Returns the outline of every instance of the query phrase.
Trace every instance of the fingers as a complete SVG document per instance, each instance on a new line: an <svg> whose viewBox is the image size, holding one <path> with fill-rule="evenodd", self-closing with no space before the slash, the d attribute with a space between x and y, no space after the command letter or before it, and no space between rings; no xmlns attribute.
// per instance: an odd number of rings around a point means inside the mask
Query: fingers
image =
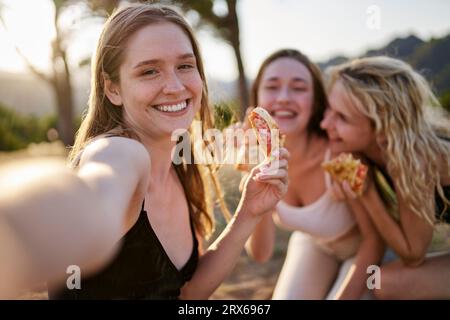
<svg viewBox="0 0 450 320"><path fill-rule="evenodd" d="M254 177L255 180L265 182L269 180L279 179L280 180L288 182L287 181L288 175L286 169L278 169L278 170L271 172L261 172L257 173Z"/></svg>
<svg viewBox="0 0 450 320"><path fill-rule="evenodd" d="M258 167L259 171L259 173L265 174L269 174L274 173L281 169L283 169L287 170L288 166L288 161L284 159L283 159L279 161L274 161L264 165Z"/></svg>
<svg viewBox="0 0 450 320"><path fill-rule="evenodd" d="M344 181L342 184L342 188L344 192L344 193L348 199L356 199L358 196L352 189L348 181Z"/></svg>
<svg viewBox="0 0 450 320"><path fill-rule="evenodd" d="M332 182L332 187L330 188L331 196L335 201L342 201L346 199L344 192L339 182L335 181Z"/></svg>
<svg viewBox="0 0 450 320"><path fill-rule="evenodd" d="M349 200L353 200L357 198L358 198L358 196L352 189L348 181L339 182L337 181L333 181L333 185L330 189L332 198L336 201Z"/></svg>
<svg viewBox="0 0 450 320"><path fill-rule="evenodd" d="M272 154L272 155L276 156L278 155L279 157L279 159L284 159L289 160L290 156L290 155L289 151L286 148L282 147L284 148L279 148L279 149L274 151ZM278 153L277 152L278 150Z"/></svg>
<svg viewBox="0 0 450 320"><path fill-rule="evenodd" d="M276 179L269 179L265 180L256 180L259 182L266 184L272 185L276 187L281 194L283 194L287 191L288 185L287 180L283 179L284 180Z"/></svg>
<svg viewBox="0 0 450 320"><path fill-rule="evenodd" d="M286 149L282 148L282 149L274 151L271 156L268 160L270 162L263 162L259 167L258 165L259 172L258 172L261 176L266 175L272 175L276 174L281 170L285 170L287 173L288 163L288 159L290 155L288 151Z"/></svg>
<svg viewBox="0 0 450 320"><path fill-rule="evenodd" d="M272 168L279 166L280 161L285 160L286 160L286 164L290 157L290 154L288 150L284 148L273 150L269 157L267 157L265 161L259 165L262 167L264 166Z"/></svg>

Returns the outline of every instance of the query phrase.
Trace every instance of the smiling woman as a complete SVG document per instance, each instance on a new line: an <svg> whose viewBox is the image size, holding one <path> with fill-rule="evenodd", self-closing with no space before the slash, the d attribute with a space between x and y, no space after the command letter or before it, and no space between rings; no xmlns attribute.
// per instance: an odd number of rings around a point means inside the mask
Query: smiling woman
<svg viewBox="0 0 450 320"><path fill-rule="evenodd" d="M92 78L89 108L78 133L69 159L74 170L40 176L15 191L16 197L7 203L5 211L0 197L0 213L7 212L5 234L14 244L23 245L24 256L18 256L9 267L0 270L0 277L10 277L14 265L35 264L45 259L45 266L56 272L48 272L50 299L153 299L208 298L230 272L239 257L247 238L264 213L270 211L286 191L288 152L282 148L270 168L262 173L259 166L253 170L246 184L236 213L218 239L204 253L200 242L212 233L214 225L208 204L206 178L214 178L212 166L198 164L185 154L182 163L174 163L171 155L177 143L172 138L174 132L191 130L194 118L200 119L203 131L212 127L208 94L201 56L192 29L173 6L142 4L121 9L109 18L100 37L92 65ZM120 243L122 244L116 256L106 267L89 276L83 274L80 289L65 287L57 276L66 273L64 262L85 266L106 261L107 254ZM49 219L39 219L59 214L60 229L40 242L29 239L40 239L53 224ZM53 250L52 244L70 244L71 251L66 254ZM30 267L20 273L27 279ZM191 152L194 142L204 145L205 141L191 141ZM78 227L67 233L70 224Z"/></svg>

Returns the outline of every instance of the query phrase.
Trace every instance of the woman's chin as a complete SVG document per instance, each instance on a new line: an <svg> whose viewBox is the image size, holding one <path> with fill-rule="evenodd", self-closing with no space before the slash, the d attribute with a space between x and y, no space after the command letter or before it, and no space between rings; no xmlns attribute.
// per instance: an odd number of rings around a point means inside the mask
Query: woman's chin
<svg viewBox="0 0 450 320"><path fill-rule="evenodd" d="M300 127L297 124L296 126L290 125L286 125L280 124L279 127L280 133L289 137L290 136L295 136L295 137L302 134L306 132L306 128Z"/></svg>
<svg viewBox="0 0 450 320"><path fill-rule="evenodd" d="M342 144L342 142L335 140L330 140L329 143L331 152L335 153L335 154L339 153L346 152L347 148L344 147L346 146Z"/></svg>

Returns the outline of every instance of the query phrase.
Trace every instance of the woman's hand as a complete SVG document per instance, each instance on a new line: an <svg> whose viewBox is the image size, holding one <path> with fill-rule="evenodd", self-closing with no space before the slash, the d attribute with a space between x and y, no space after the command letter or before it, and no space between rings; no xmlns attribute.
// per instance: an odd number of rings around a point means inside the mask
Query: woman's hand
<svg viewBox="0 0 450 320"><path fill-rule="evenodd" d="M287 191L288 183L287 164L288 166L289 152L284 148L282 148L273 152L271 157L272 161L262 163L253 169L249 175L243 189L243 194L240 205L241 209L243 208L251 214L255 216L260 216L266 212L271 211L282 198Z"/></svg>
<svg viewBox="0 0 450 320"><path fill-rule="evenodd" d="M224 129L224 137L225 135L224 144L227 163L234 163L234 168L239 171L243 172L245 174L243 180L240 184L240 190L242 191L243 184L247 175L249 174L252 168L262 161L258 146L256 137L254 134L248 119L248 116L254 108L248 107L243 122L237 122Z"/></svg>
<svg viewBox="0 0 450 320"><path fill-rule="evenodd" d="M361 195L359 195L355 192L352 189L349 182L347 181L340 182L334 179L333 178L330 189L329 187L332 198L336 201L345 201L358 199L366 193L368 189L374 187L375 185L373 181L373 174L370 168L364 181L363 191Z"/></svg>

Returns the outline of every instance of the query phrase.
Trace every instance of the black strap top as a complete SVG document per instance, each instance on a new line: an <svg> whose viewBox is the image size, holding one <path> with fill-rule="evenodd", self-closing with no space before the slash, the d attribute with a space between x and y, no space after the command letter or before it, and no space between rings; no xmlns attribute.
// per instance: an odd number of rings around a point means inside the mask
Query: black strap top
<svg viewBox="0 0 450 320"><path fill-rule="evenodd" d="M178 299L181 287L190 280L197 266L198 260L198 242L194 230L192 219L190 220L194 246L190 258L182 269L178 270L168 256L150 224L143 204L138 220L122 239L122 246L115 258L107 267L97 274L81 280L81 289L69 289L65 287L61 290L49 290L49 299Z"/></svg>
<svg viewBox="0 0 450 320"><path fill-rule="evenodd" d="M450 206L445 204L443 200L439 195L437 191L436 191L435 195L436 207L436 218L440 221L442 221L450 224ZM450 200L450 185L448 186L444 186L443 189L445 197Z"/></svg>

